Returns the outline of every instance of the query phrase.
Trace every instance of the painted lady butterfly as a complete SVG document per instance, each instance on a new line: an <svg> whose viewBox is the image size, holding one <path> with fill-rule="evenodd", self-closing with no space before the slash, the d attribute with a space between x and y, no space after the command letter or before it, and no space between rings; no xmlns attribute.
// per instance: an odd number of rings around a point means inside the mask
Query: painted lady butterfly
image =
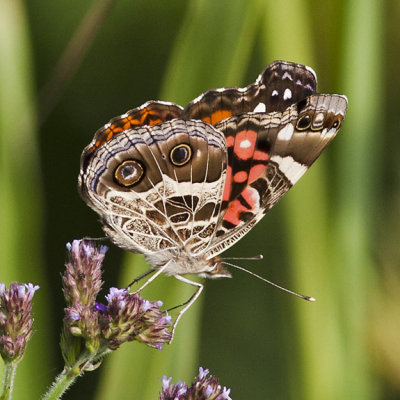
<svg viewBox="0 0 400 400"><path fill-rule="evenodd" d="M143 255L156 272L148 282L162 272L196 286L198 290L185 305L178 317L192 304L201 292L203 285L185 278L184 274L197 274L203 277L231 277L218 255L243 237L299 179L336 135L346 114L347 100L345 96L334 94L316 94L316 75L310 67L288 62L278 61L267 66L255 82L244 88L226 88L207 91L183 108L173 103L150 101L112 120L96 132L93 140L82 152L79 180L79 191L83 199L101 216L106 234L119 247Z"/></svg>

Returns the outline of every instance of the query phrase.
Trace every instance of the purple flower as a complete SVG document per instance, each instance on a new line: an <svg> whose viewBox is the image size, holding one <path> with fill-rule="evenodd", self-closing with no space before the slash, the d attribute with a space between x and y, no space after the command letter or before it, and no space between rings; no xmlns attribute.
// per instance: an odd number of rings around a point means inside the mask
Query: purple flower
<svg viewBox="0 0 400 400"><path fill-rule="evenodd" d="M14 281L7 290L4 283L0 283L0 354L5 361L21 361L27 343L31 338L33 333L32 326L33 322L32 313L32 301L34 294L40 287L32 284L20 284Z"/></svg>
<svg viewBox="0 0 400 400"><path fill-rule="evenodd" d="M69 242L67 246L69 260L66 264L66 270L63 276L63 291L68 305L79 303L85 306L90 305L94 305L97 296L102 286L101 275L102 273L101 268L107 248L104 246L96 247L93 242L81 240L74 240L71 245Z"/></svg>
<svg viewBox="0 0 400 400"><path fill-rule="evenodd" d="M105 296L108 303L105 309L99 314L99 318L102 334L110 349L117 349L123 342L134 340L145 343L151 347L161 349L163 344L168 343L171 337L170 328L171 323L169 315L165 316L159 307L161 302L151 302L143 298L137 293L130 293L125 289L111 288L109 294Z"/></svg>
<svg viewBox="0 0 400 400"><path fill-rule="evenodd" d="M100 346L100 329L98 321L98 313L96 309L96 298L102 286L101 273L102 275L101 267L107 248L104 246L96 247L93 242L81 240L75 240L71 243L67 243L68 259L65 271L62 278L63 282L63 290L67 305L65 309L64 327L61 339L61 344L63 355L67 365L73 365L79 357L81 352L86 350L93 354L97 352ZM76 340L76 336L85 340Z"/></svg>
<svg viewBox="0 0 400 400"><path fill-rule="evenodd" d="M159 396L159 400L182 400L187 399L188 388L186 384L180 381L175 385L171 384L172 377L168 378L165 376L163 376L162 381L162 392Z"/></svg>
<svg viewBox="0 0 400 400"><path fill-rule="evenodd" d="M223 387L218 383L218 379L212 376L207 378L209 371L208 369L204 369L200 366L198 378L197 376L190 387L180 381L175 385L171 384L172 378L167 379L165 375L162 380L162 391L159 396L159 400L233 400L229 397L230 389Z"/></svg>
<svg viewBox="0 0 400 400"><path fill-rule="evenodd" d="M107 248L95 246L93 242L81 240L76 240L67 244L68 260L63 278L63 290L67 305L65 312L64 325L61 340L61 346L67 366L73 367L82 360L82 354L91 354L90 358L95 358L97 354L104 354L108 351L117 349L124 342L135 340L157 349L161 349L164 344L169 342L171 338L170 326L172 321L168 314L164 315L160 308L163 303L159 301L151 302L144 299L138 294L130 294L127 289L111 288L105 298L108 304L103 304L96 301L98 295L103 283L101 279L102 272L101 268Z"/></svg>

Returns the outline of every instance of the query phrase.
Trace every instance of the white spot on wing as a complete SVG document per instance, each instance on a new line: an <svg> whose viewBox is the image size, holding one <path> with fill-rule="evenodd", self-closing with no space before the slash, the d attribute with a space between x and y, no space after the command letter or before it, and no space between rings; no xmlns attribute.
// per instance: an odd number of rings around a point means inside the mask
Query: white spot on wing
<svg viewBox="0 0 400 400"><path fill-rule="evenodd" d="M283 98L284 100L291 99L292 97L292 93L290 89L288 88L286 88L284 92Z"/></svg>
<svg viewBox="0 0 400 400"><path fill-rule="evenodd" d="M282 77L282 79L288 79L292 81L293 81L293 79L291 75L287 72L285 72Z"/></svg>
<svg viewBox="0 0 400 400"><path fill-rule="evenodd" d="M249 140L245 139L244 141L243 139L240 143L239 147L242 148L249 148L251 146L251 142Z"/></svg>
<svg viewBox="0 0 400 400"><path fill-rule="evenodd" d="M272 93L273 98L274 96L278 96L278 91L277 90L273 90Z"/></svg>
<svg viewBox="0 0 400 400"><path fill-rule="evenodd" d="M277 162L279 169L283 172L290 182L294 185L307 170L309 168L305 165L300 163L294 160L292 156L288 156L282 157L277 155L271 156L271 161Z"/></svg>
<svg viewBox="0 0 400 400"><path fill-rule="evenodd" d="M264 103L260 102L254 109L253 112L266 112L266 107Z"/></svg>
<svg viewBox="0 0 400 400"><path fill-rule="evenodd" d="M325 118L324 113L322 112L317 113L314 117L314 125L316 125L320 126L323 122Z"/></svg>
<svg viewBox="0 0 400 400"><path fill-rule="evenodd" d="M277 138L278 140L289 141L292 137L294 130L294 126L290 123L289 123L278 132Z"/></svg>

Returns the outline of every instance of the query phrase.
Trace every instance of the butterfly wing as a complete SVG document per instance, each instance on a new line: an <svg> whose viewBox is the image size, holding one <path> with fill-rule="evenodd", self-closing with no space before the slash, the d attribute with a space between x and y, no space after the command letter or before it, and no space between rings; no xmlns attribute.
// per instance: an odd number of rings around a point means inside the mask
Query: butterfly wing
<svg viewBox="0 0 400 400"><path fill-rule="evenodd" d="M285 61L275 61L267 66L259 76L255 82L243 88L237 88L235 87L209 90L188 104L188 106L183 110L182 118L187 119L199 119L214 125L221 121L234 115L250 112L261 112L265 113L276 112L281 112L291 105L315 93L317 82L315 73L310 67Z"/></svg>
<svg viewBox="0 0 400 400"><path fill-rule="evenodd" d="M78 187L82 197L102 218L105 231L115 244L128 250L144 254L153 266L163 265L174 256L183 253L190 255L207 246L210 236L214 236L219 216L227 162L225 140L222 132L201 121L187 121L176 119L151 126L144 126L123 130L109 139L93 151L93 146L88 146L88 153L83 152Z"/></svg>
<svg viewBox="0 0 400 400"><path fill-rule="evenodd" d="M85 166L85 160L90 158L93 152L111 139L116 135L133 128L141 126L150 126L154 125L177 118L182 114L183 108L175 103L158 101L149 101L138 107L129 111L122 115L111 119L108 123L98 130L97 130L91 143L84 149L81 160Z"/></svg>
<svg viewBox="0 0 400 400"><path fill-rule="evenodd" d="M229 118L217 124L216 128L223 132L226 138L228 153L227 174L218 229L208 248L207 258L211 258L232 245L253 227L265 214L302 176L336 135L345 116L348 100L342 95L311 95L283 111L269 114L249 113Z"/></svg>

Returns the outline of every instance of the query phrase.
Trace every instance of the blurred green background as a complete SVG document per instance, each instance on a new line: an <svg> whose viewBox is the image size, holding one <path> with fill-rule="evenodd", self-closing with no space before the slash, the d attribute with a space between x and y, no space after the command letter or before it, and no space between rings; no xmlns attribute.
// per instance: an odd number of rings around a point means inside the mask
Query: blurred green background
<svg viewBox="0 0 400 400"><path fill-rule="evenodd" d="M400 398L400 160L399 156L400 138L400 48L400 2L396 0L325 0L140 0L134 1L0 0L0 280L8 285L13 280L38 284L42 287L35 297L36 332L17 374L15 399L37 399L63 367L58 345L63 309L60 274L65 260L65 242L86 236L103 236L97 217L78 196L76 186L80 154L98 128L112 118L153 98L185 104L208 88L248 85L269 62L280 58L310 65L318 74L319 92L347 94L349 101L348 116L338 137L300 182L292 189L256 228L225 254L236 256L264 255L264 261L240 263L277 283L317 298L313 305L279 291L239 271L233 270L234 279L208 281L201 301L184 316L174 343L161 352L130 342L108 357L97 371L86 374L63 398L68 399L156 399L162 374L190 382L200 366L209 368L231 392L232 399L313 399L391 400ZM141 256L129 256L111 244L106 260L105 287L124 285L146 268ZM162 299L168 307L185 300L192 290L171 278L161 277L143 294L150 299Z"/></svg>

